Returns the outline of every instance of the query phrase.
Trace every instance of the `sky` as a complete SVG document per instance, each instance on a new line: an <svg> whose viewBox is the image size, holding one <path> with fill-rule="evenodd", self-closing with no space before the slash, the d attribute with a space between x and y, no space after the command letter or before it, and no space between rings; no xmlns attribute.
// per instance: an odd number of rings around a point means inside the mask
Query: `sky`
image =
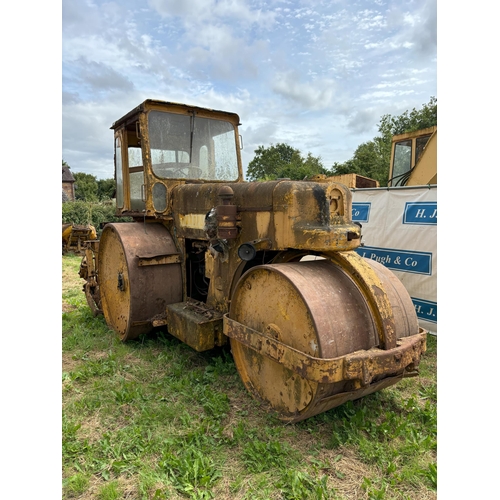
<svg viewBox="0 0 500 500"><path fill-rule="evenodd" d="M376 137L380 118L386 114L397 115L428 103L431 96L437 97L437 0L404 1L384 0L365 1L361 0L157 0L137 1L62 0L62 159L70 165L72 171L90 173L100 179L113 177L113 135L110 127L112 123L145 100L151 98L235 112L240 116L240 130L243 140L242 162L245 171L257 147L283 143L320 158L326 168L351 158L357 146Z"/></svg>

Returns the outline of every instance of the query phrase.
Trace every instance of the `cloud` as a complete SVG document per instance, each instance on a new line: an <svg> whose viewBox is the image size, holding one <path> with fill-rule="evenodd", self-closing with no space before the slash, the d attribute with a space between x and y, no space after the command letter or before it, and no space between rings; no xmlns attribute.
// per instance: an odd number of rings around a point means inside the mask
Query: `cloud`
<svg viewBox="0 0 500 500"><path fill-rule="evenodd" d="M350 131L354 134L362 134L374 131L374 123L377 123L380 117L377 110L373 108L366 108L357 111L349 118L347 124Z"/></svg>
<svg viewBox="0 0 500 500"><path fill-rule="evenodd" d="M80 102L82 102L82 100L80 97L78 92L74 92L64 91L62 93L62 102L63 106L65 105L76 104Z"/></svg>
<svg viewBox="0 0 500 500"><path fill-rule="evenodd" d="M106 64L93 61L89 61L82 57L73 63L73 70L76 75L75 77L79 82L89 89L90 92L97 92L128 91L134 90L134 84L126 77L116 71Z"/></svg>
<svg viewBox="0 0 500 500"><path fill-rule="evenodd" d="M98 31L102 25L104 18L99 8L94 4L83 1L63 0L62 3L62 25L63 33L68 34L73 37Z"/></svg>
<svg viewBox="0 0 500 500"><path fill-rule="evenodd" d="M188 33L192 39L195 35L204 42L194 46L185 48L183 61L177 61L178 65L182 64L199 77L203 77L207 74L211 74L212 78L230 82L240 80L244 78L254 78L258 76L260 71L259 59L267 57L268 51L268 43L260 39L253 42L249 42L242 38L235 37L232 26L217 26L209 24L195 28L191 27Z"/></svg>
<svg viewBox="0 0 500 500"><path fill-rule="evenodd" d="M424 57L435 55L437 44L437 0L429 0L424 3L419 14L420 22L412 26L412 30L410 34L410 40L414 45L418 54Z"/></svg>
<svg viewBox="0 0 500 500"><path fill-rule="evenodd" d="M336 84L334 80L325 78L315 79L304 82L300 82L300 74L294 70L289 72L277 74L272 85L273 91L285 99L302 108L307 108L313 110L327 109L331 107L334 99Z"/></svg>
<svg viewBox="0 0 500 500"><path fill-rule="evenodd" d="M229 19L241 25L247 27L256 24L262 29L270 29L274 23L275 13L269 10L264 10L260 8L252 9L245 0L183 0L182 2L177 0L148 0L149 5L164 18L170 18L177 17L181 18L183 23L187 25L192 24L198 25L213 24L220 24L221 21Z"/></svg>
<svg viewBox="0 0 500 500"><path fill-rule="evenodd" d="M161 15L163 17L189 16L203 18L209 15L211 5L213 2L202 0L184 0L180 2L176 0L148 0L148 5Z"/></svg>
<svg viewBox="0 0 500 500"><path fill-rule="evenodd" d="M62 144L63 152L63 157L71 167L73 172L82 172L91 173L99 178L112 178L114 174L113 157L113 132L110 128L113 122L144 100L140 94L132 92L121 93L116 102L112 101L99 102L91 101L78 101L66 102L62 112L62 126L64 131Z"/></svg>
<svg viewBox="0 0 500 500"><path fill-rule="evenodd" d="M354 21L357 29L361 30L384 29L387 25L386 19L377 11L365 9L365 10L357 12L354 17Z"/></svg>
<svg viewBox="0 0 500 500"><path fill-rule="evenodd" d="M410 12L404 9L404 4L395 4L388 12L389 30L393 35L387 39L388 45L394 48L404 47L412 50L412 56L418 58L435 56L437 44L437 0L426 0L414 11Z"/></svg>

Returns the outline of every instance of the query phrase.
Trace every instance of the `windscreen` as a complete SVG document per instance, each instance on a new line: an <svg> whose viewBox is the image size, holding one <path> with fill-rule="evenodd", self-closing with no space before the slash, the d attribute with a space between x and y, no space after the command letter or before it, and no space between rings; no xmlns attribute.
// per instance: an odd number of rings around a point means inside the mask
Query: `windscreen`
<svg viewBox="0 0 500 500"><path fill-rule="evenodd" d="M234 181L238 179L238 168L234 127L230 122L199 117L194 114L190 115L182 115L158 111L150 111L148 118L148 130L150 143L152 167L154 174L161 178L196 179L211 181Z"/></svg>

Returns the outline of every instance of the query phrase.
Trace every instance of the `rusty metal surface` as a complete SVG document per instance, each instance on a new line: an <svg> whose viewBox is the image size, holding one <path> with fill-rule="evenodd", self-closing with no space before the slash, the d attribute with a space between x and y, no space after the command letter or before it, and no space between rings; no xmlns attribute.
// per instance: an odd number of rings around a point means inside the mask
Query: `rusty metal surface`
<svg viewBox="0 0 500 500"><path fill-rule="evenodd" d="M83 288L87 302L94 316L102 314L102 308L100 296L100 291L98 279L98 257L99 240L86 241L85 248L85 254L80 265L79 274L80 278L84 279L85 281Z"/></svg>
<svg viewBox="0 0 500 500"><path fill-rule="evenodd" d="M255 396L266 403L286 421L299 421L325 410L324 398L330 398L332 406L343 398L331 398L336 394L351 392L351 399L356 398L356 390L366 391L365 386L379 382L379 378L400 375L409 367L415 368L418 364L423 347L417 324L409 340L395 340L409 336L407 331L395 332L393 348L380 349L380 328L388 324L380 325L372 311L373 287L367 286L375 281L378 295L382 292L392 313L401 314L400 307L392 308L392 302L398 302L397 293L408 294L403 288L387 293L377 274L369 264L361 259L353 261L359 266L342 267L336 262L325 260L264 265L252 268L241 278L233 294L229 315L224 326L225 332L231 339L231 347L237 368L246 387ZM398 319L394 324L405 323ZM357 274L350 276L349 270Z"/></svg>
<svg viewBox="0 0 500 500"><path fill-rule="evenodd" d="M410 297L401 282L396 278L392 272L381 264L369 259L362 258L356 252L330 252L327 257L342 268L351 276L365 296L377 329L379 340L378 346L386 350L395 347L397 338L410 335L418 332L418 320Z"/></svg>
<svg viewBox="0 0 500 500"><path fill-rule="evenodd" d="M90 240L96 240L97 236L96 229L91 225L78 225L67 223L62 223L62 245L63 253L68 252L72 252L78 254L84 254L85 248L85 243Z"/></svg>
<svg viewBox="0 0 500 500"><path fill-rule="evenodd" d="M222 314L210 310L202 303L196 303L190 301L167 305L166 317L169 333L199 352L205 351L213 348L217 345L221 345L221 341L223 341L223 327Z"/></svg>
<svg viewBox="0 0 500 500"><path fill-rule="evenodd" d="M319 252L355 250L360 244L360 227L350 220L350 208L352 204L352 196L349 190L341 184L291 181L277 181L246 183L231 183L227 185L234 193L232 204L236 206L236 224L238 228L238 241L248 241L263 238L270 238L273 242L273 249L282 250L293 248ZM204 238L204 216L211 208L219 206L218 195L218 186L209 184L185 184L175 186L172 190L172 214L180 235L187 238Z"/></svg>
<svg viewBox="0 0 500 500"><path fill-rule="evenodd" d="M225 111L199 107L185 104L154 99L147 99L138 106L113 123L111 127L112 129L116 129L123 125L125 125L136 120L139 113L144 113L155 109L163 111L169 111L178 112L180 108L185 111L196 111L197 114L201 116L224 116L224 118L236 124L240 121L239 116L235 113Z"/></svg>
<svg viewBox="0 0 500 500"><path fill-rule="evenodd" d="M427 333L421 328L418 334L398 340L398 344L392 350L382 350L376 347L366 350L360 350L344 356L333 358L320 358L311 356L289 346L269 336L273 330L266 328L266 333L259 332L233 320L226 314L224 318L224 334L256 352L280 364L308 380L328 384L351 380L358 380L360 386L370 385L374 378L384 375L400 373L405 369L413 373L420 363L421 354L426 351L426 339Z"/></svg>
<svg viewBox="0 0 500 500"><path fill-rule="evenodd" d="M172 238L166 228L160 224L118 223L106 225L102 234L99 247L99 280L102 308L108 326L116 332L122 340L132 339L152 329L152 318L164 312L167 304L182 301L182 279L181 266L178 262L166 265L139 265L142 256L166 256L178 253Z"/></svg>

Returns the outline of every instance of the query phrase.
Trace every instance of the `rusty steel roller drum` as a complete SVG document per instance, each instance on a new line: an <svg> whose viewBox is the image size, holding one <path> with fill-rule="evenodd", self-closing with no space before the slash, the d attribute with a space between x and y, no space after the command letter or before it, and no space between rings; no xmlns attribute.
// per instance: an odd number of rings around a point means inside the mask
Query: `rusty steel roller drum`
<svg viewBox="0 0 500 500"><path fill-rule="evenodd" d="M151 322L154 317L165 313L166 305L182 301L182 278L180 263L157 264L162 257L174 255L178 253L170 233L162 224L132 223L111 223L104 226L99 247L99 280L102 309L108 326L116 332L122 341L133 339L152 330L153 326Z"/></svg>
<svg viewBox="0 0 500 500"><path fill-rule="evenodd" d="M316 358L338 358L360 350L366 350L379 345L381 319L377 315L373 301L361 283L371 281L360 274L367 261L356 255L356 270L349 269L341 259L336 262L329 259L261 265L251 268L241 278L235 288L230 307L229 317L256 331L261 332L297 350ZM353 388L352 382L319 383L308 379L231 338L231 347L236 366L247 389L259 400L278 413L279 419L290 422L297 422L400 381L402 373L376 380L364 387ZM394 316L393 326L398 338L419 333L418 323L412 302L406 290L397 278L382 265L370 260L367 274L373 275L379 291L381 283L385 289L381 292L391 304Z"/></svg>

